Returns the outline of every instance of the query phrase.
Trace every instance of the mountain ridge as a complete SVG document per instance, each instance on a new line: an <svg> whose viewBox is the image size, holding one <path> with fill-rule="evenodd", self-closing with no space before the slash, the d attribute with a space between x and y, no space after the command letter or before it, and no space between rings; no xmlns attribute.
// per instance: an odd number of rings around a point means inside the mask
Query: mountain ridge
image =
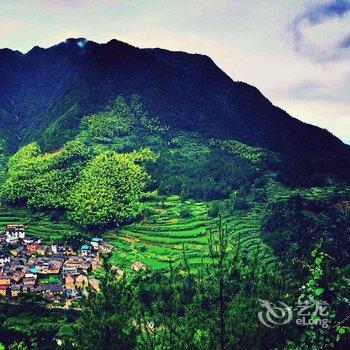
<svg viewBox="0 0 350 350"><path fill-rule="evenodd" d="M138 94L146 109L174 128L200 132L208 137L236 139L249 145L262 147L287 154L321 155L348 157L350 148L326 130L310 125L290 116L287 112L275 106L255 87L245 83L235 81L219 68L209 56L154 48L141 49L115 39L102 45L82 38L70 39L46 49L36 46L26 53L5 49L0 50L0 73L2 77L0 88L0 118L2 126L0 130L14 149L20 144L38 139L47 149L58 147L75 134L82 116L100 111L120 93L128 99L133 94ZM18 136L19 140L13 139L10 134Z"/></svg>

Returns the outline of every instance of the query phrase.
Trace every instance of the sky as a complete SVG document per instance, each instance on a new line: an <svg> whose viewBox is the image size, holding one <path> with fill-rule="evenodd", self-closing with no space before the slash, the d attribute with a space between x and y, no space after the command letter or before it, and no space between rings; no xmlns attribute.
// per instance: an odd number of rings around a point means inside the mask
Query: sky
<svg viewBox="0 0 350 350"><path fill-rule="evenodd" d="M71 37L83 37L98 42L106 42L114 38L139 47L157 47L186 52L206 54L235 81L244 81L257 87L274 104L284 109L293 116L303 121L325 128L350 145L350 0L123 0L0 0L0 48L6 47L26 52L34 46L48 47Z"/></svg>

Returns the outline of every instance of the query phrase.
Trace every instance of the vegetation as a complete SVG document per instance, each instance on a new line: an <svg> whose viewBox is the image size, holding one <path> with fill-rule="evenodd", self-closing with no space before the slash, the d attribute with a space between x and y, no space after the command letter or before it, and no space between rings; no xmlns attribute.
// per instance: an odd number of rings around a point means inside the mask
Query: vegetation
<svg viewBox="0 0 350 350"><path fill-rule="evenodd" d="M70 194L68 208L69 206L69 217L75 222L83 226L101 226L111 224L109 223L119 224L136 217L140 210L140 198L145 187L148 181L148 176L145 170L139 165L134 163L138 154L118 154L114 152L104 152L92 159L86 166L82 172L80 180L74 186ZM150 153L151 159L154 155Z"/></svg>
<svg viewBox="0 0 350 350"><path fill-rule="evenodd" d="M210 270L205 262L198 270L193 271L185 252L184 259L178 269L170 263L168 273L162 274L144 272L120 279L115 276L109 266L104 267L107 272L101 277L101 293L91 292L83 304L84 310L72 327L71 335L64 340L65 348L76 347L84 349L122 348L129 349L173 349L178 348L213 349L313 349L321 344L323 348L332 348L335 343L345 347L347 328L343 325L347 311L345 290L340 283L341 274L334 275L327 262L328 256L316 245L311 255L315 263L310 265L309 273L302 281L284 276L283 266L272 271L262 266L257 251L254 258L247 263L239 240L230 243L230 233L219 219L219 226L211 233L208 245L210 261ZM290 323L282 327L268 328L260 323L256 316L260 309L259 298L275 301L282 300L291 306L295 302L309 300L313 302L321 296L330 304L329 328L305 327L297 328ZM298 281L303 294L296 289L291 291L289 283ZM315 314L315 320L321 315Z"/></svg>
<svg viewBox="0 0 350 350"><path fill-rule="evenodd" d="M14 349L44 349L57 348L56 341L65 349L286 349L345 348L348 341L349 239L349 210L350 194L347 184L319 173L307 179L310 169L304 168L306 178L295 176L301 163L258 147L253 147L231 139L208 139L199 133L175 129L145 111L136 96L128 100L119 97L103 111L83 118L77 135L54 151L44 152L36 141L23 146L9 158L0 142L0 174L1 192L0 227L13 223L25 224L29 234L40 237L46 244L63 240L76 248L98 232L117 249L106 259L104 268L94 272L101 283L100 293L89 290L76 311L48 309L32 295L23 296L12 305L1 304L1 320L0 341ZM330 305L330 329L297 327L292 323L270 329L259 322L257 316L261 308L259 299L295 305L299 302L313 302L322 299ZM136 260L146 265L146 271L136 273L131 267ZM124 276L115 275L118 266L125 272ZM54 275L47 282L58 281Z"/></svg>
<svg viewBox="0 0 350 350"><path fill-rule="evenodd" d="M138 213L139 207L139 199L150 177L139 163L156 159L155 154L149 150L142 150L128 154L118 154L112 151L106 151L94 156L92 151L80 140L75 140L67 143L59 150L52 153L41 153L38 143L32 143L22 148L8 160L8 176L2 188L2 200L14 204L26 204L30 207L38 209L64 209L69 211L69 218L74 222L84 226L103 226L112 223L120 223L135 217Z"/></svg>
<svg viewBox="0 0 350 350"><path fill-rule="evenodd" d="M342 266L349 261L350 241L350 216L345 199L340 196L332 196L326 199L307 199L297 194L290 197L285 201L279 202L272 206L270 213L267 216L263 226L263 236L269 246L271 246L282 261L296 273L300 274L303 270L294 266L297 259L304 259L307 261L315 244L321 240L323 241L323 248L324 252L335 259L338 266Z"/></svg>

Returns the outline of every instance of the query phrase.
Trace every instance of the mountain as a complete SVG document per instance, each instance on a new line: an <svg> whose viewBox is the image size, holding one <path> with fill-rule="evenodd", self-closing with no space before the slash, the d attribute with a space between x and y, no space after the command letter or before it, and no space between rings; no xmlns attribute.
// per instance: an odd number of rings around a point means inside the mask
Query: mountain
<svg viewBox="0 0 350 350"><path fill-rule="evenodd" d="M35 47L25 54L7 49L0 50L0 132L12 149L35 138L48 149L56 148L75 135L82 116L101 110L120 94L127 98L134 94L138 94L145 108L173 128L198 132L207 137L235 139L248 144L287 154L317 155L348 158L350 148L326 130L302 122L292 117L265 98L258 89L245 83L234 81L214 64L209 57L197 54L191 54L160 49L140 49L114 39L105 44L99 44L82 38L70 39L47 49Z"/></svg>

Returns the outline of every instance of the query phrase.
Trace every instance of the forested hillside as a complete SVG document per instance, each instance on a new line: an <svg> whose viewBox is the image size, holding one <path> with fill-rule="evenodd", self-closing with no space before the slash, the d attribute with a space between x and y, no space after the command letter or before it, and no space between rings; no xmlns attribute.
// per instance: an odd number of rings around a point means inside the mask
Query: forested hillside
<svg viewBox="0 0 350 350"><path fill-rule="evenodd" d="M48 49L34 48L26 54L0 49L0 137L0 230L9 224L23 225L29 237L36 237L45 245L66 245L82 256L83 243L104 240L112 249L100 255L103 264L86 272L87 277L99 282L99 289L80 285L79 298L50 304L42 294L22 293L15 299L0 299L0 341L12 349L279 349L283 350L348 349L350 217L349 147L326 131L300 122L274 106L254 87L233 81L207 57L157 49L139 49L115 40L103 45L80 39L71 39ZM280 301L296 309L300 303L313 304L321 299L330 307L326 327L301 327L293 323L265 325L257 317L268 300L280 306ZM9 244L1 254L13 254L15 248ZM324 320L314 312L310 317L316 323ZM57 274L50 279L60 283L66 279Z"/></svg>
<svg viewBox="0 0 350 350"><path fill-rule="evenodd" d="M101 45L84 39L70 39L48 49L35 47L26 54L6 49L0 51L1 94L0 105L1 131L8 136L9 145L15 147L19 143L28 142L37 139L48 149L60 146L76 134L82 117L102 110L120 94L127 98L138 93L144 106L151 114L159 117L163 123L177 129L198 132L208 137L235 139L254 146L259 146L275 151L307 157L312 154L341 158L349 155L349 148L327 131L308 125L290 117L287 113L272 105L256 88L241 82L235 82L216 66L210 58L202 55L193 55L182 52L175 52L159 49L140 49L116 40Z"/></svg>

